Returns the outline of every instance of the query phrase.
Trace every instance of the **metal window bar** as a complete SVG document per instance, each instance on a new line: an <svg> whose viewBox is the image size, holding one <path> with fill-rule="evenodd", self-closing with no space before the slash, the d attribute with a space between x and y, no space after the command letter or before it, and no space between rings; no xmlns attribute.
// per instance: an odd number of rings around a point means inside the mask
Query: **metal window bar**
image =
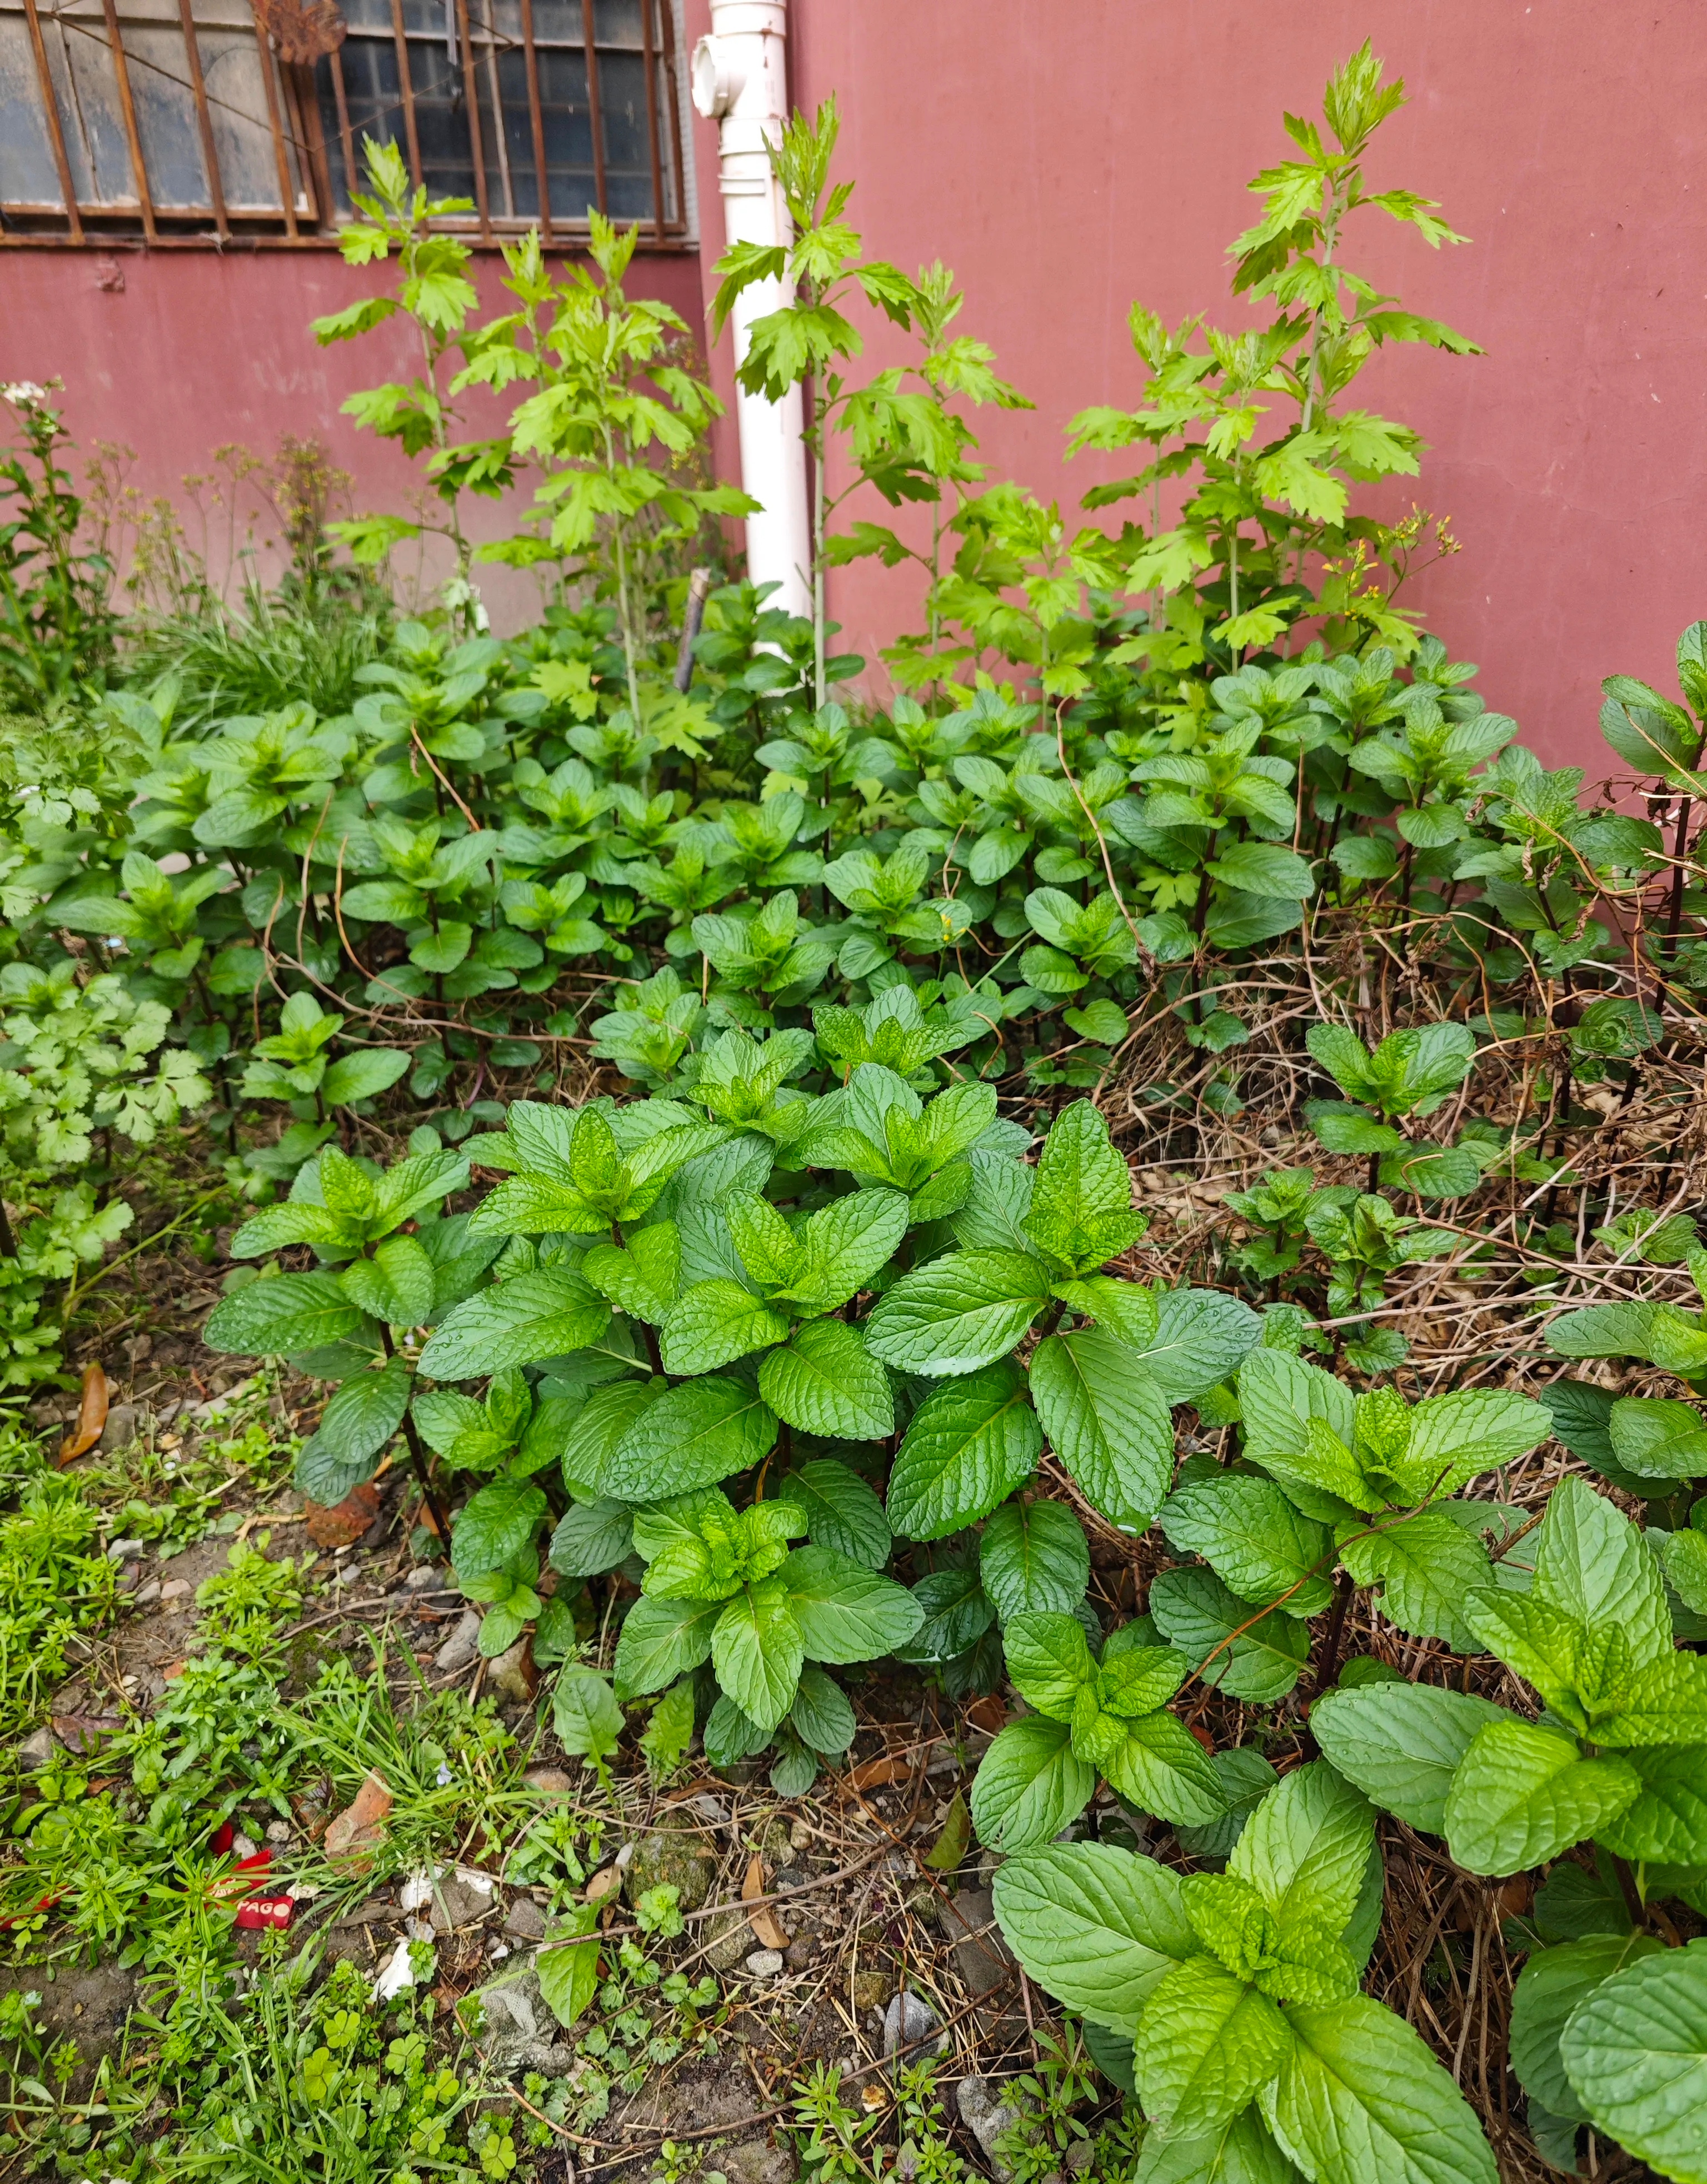
<svg viewBox="0 0 1707 2184"><path fill-rule="evenodd" d="M228 7L198 14L198 0L169 0L158 12L132 15L136 1L64 0L0 0L0 30L9 17L29 45L18 53L40 97L38 172L53 194L2 204L5 243L108 242L129 230L160 246L209 241L335 242L336 218L362 183L361 137L401 138L412 181L436 193L472 196L474 239L489 244L537 222L548 244L584 233L587 209L642 226L645 244L668 248L687 240L680 87L672 0L344 0L353 16L343 43L309 66L283 64L259 20L253 22L254 56L229 98L238 21ZM102 49L108 139L97 164L81 108L74 41ZM176 181L161 186L150 159L177 158ZM170 109L171 148L161 152L162 98ZM139 113L138 70L148 90L148 113ZM233 154L234 133L247 131L245 152ZM427 26L442 6L443 36ZM200 178L186 195L185 165Z"/></svg>

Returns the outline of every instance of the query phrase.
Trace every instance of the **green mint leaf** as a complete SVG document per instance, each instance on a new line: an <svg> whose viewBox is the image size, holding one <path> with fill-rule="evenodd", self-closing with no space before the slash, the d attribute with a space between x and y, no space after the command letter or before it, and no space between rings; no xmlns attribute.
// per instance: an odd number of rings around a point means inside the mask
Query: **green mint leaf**
<svg viewBox="0 0 1707 2184"><path fill-rule="evenodd" d="M1226 2127L1250 2103L1259 2089L1273 2077L1291 2041L1285 2018L1273 2002L1207 1956L1197 1956L1170 1970L1148 1999L1135 2041L1134 2075L1138 2098L1152 2123L1163 2133L1199 2136Z"/></svg>
<svg viewBox="0 0 1707 2184"><path fill-rule="evenodd" d="M1182 1652L1204 1682L1232 1696L1257 1704L1271 1703L1294 1688L1309 1655L1308 1624L1279 1609L1260 1613L1231 1592L1209 1568L1194 1567L1161 1572L1150 1585L1150 1611L1161 1634Z"/></svg>
<svg viewBox="0 0 1707 2184"><path fill-rule="evenodd" d="M1082 1527L1070 1508L1057 1501L1039 1500L1026 1503L1009 1502L997 1510L986 1524L980 1542L980 1580L1004 1625L1021 1613L1053 1611L1066 1614L1086 1596L1090 1574L1089 1548Z"/></svg>
<svg viewBox="0 0 1707 2184"><path fill-rule="evenodd" d="M1707 1944L1699 1940L1631 1963L1606 1979L1573 2011L1560 2037L1560 2052L1571 2085L1597 2128L1634 2156L1681 2184L1702 2184L1707 2169Z"/></svg>
<svg viewBox="0 0 1707 2184"><path fill-rule="evenodd" d="M779 1494L798 1505L804 1515L808 1535L813 1544L826 1546L870 1568L881 1571L887 1563L893 1540L881 1501L870 1485L847 1465L834 1458L817 1458L800 1465L779 1484Z"/></svg>
<svg viewBox="0 0 1707 2184"><path fill-rule="evenodd" d="M1134 1351L1109 1330L1093 1328L1046 1337L1035 1351L1030 1369L1032 1398L1049 1442L1095 1508L1111 1521L1137 1531L1145 1529L1160 1507L1173 1472L1174 1424L1164 1395Z"/></svg>
<svg viewBox="0 0 1707 2184"><path fill-rule="evenodd" d="M1547 1862L1573 1844L1593 1836L1632 1803L1643 1786L1632 1767L1616 1758L1582 1758L1574 1740L1560 1732L1516 1721L1490 1723L1476 1734L1456 1771L1446 1803L1445 1836L1454 1859L1471 1872L1501 1876Z"/></svg>
<svg viewBox="0 0 1707 2184"><path fill-rule="evenodd" d="M1134 2033L1152 1993L1174 1964L1201 1953L1201 1946L1185 1916L1176 1875L1154 1861L1106 1845L1087 1843L1039 1848L1009 1857L997 1870L993 1889L995 1910L1004 1936L1028 1974L1065 2006L1117 2031Z"/></svg>
<svg viewBox="0 0 1707 2184"><path fill-rule="evenodd" d="M1326 1528L1298 1514L1272 1481L1237 1474L1229 1474L1176 1490L1163 1507L1160 1520L1165 1535L1176 1550L1199 1554L1236 1594L1261 1607L1282 1599L1286 1612L1302 1618L1321 1612L1331 1602L1332 1548Z"/></svg>
<svg viewBox="0 0 1707 2184"><path fill-rule="evenodd" d="M1510 1719L1504 1710L1478 1696L1425 1685L1383 1684L1331 1692L1311 1707L1310 1723L1322 1752L1337 1770L1377 1805L1421 1831L1437 1835L1444 1832L1446 1803L1454 1773L1475 1736L1490 1722Z"/></svg>
<svg viewBox="0 0 1707 2184"><path fill-rule="evenodd" d="M1582 1624L1615 1624L1625 1632L1633 1661L1638 1665L1671 1653L1673 1639L1663 1579L1652 1550L1634 1524L1584 1480L1567 1476L1554 1490L1536 1540L1534 1597Z"/></svg>
<svg viewBox="0 0 1707 2184"><path fill-rule="evenodd" d="M662 1357L667 1371L676 1375L701 1374L786 1340L789 1321L734 1280L714 1279L696 1284L684 1291L663 1323L661 1332Z"/></svg>
<svg viewBox="0 0 1707 2184"><path fill-rule="evenodd" d="M794 1613L788 1588L781 1577L772 1576L744 1588L725 1605L713 1631L712 1658L720 1685L755 1724L773 1731L784 1719L792 1702L804 1658L803 1632Z"/></svg>
<svg viewBox="0 0 1707 2184"><path fill-rule="evenodd" d="M985 1517L1032 1474L1043 1443L1042 1428L1030 1401L1026 1376L1018 1366L1006 1360L952 1381L927 1396L910 1420L889 1478L887 1499L889 1524L903 1536L922 1540L944 1537Z"/></svg>
<svg viewBox="0 0 1707 2184"><path fill-rule="evenodd" d="M1655 1936L1630 1932L1621 1935L1599 1935L1536 1952L1522 1970L1512 1994L1509 2045L1510 2065L1527 2094L1554 2114L1580 2123L1590 2121L1589 2111L1571 2085L1560 2052L1560 2036L1578 2005L1613 1974L1664 1947Z"/></svg>
<svg viewBox="0 0 1707 2184"><path fill-rule="evenodd" d="M723 1603L664 1601L642 1596L630 1609L623 1623L614 1658L614 1679L618 1697L631 1698L663 1689L710 1658L714 1630L722 1612Z"/></svg>
<svg viewBox="0 0 1707 2184"><path fill-rule="evenodd" d="M208 1348L229 1354L291 1357L358 1335L367 1324L364 1312L347 1293L337 1277L329 1273L303 1273L261 1278L219 1300L204 1326L203 1339Z"/></svg>
<svg viewBox="0 0 1707 2184"><path fill-rule="evenodd" d="M949 1254L905 1275L880 1298L867 1323L867 1342L874 1355L898 1370L932 1377L965 1374L991 1363L1015 1347L1048 1298L1048 1277L1040 1261L1013 1253L981 1251Z"/></svg>
<svg viewBox="0 0 1707 2184"><path fill-rule="evenodd" d="M1490 1585L1493 1579L1486 1549L1444 1510L1426 1509L1401 1521L1383 1520L1380 1528L1341 1537L1340 1560L1359 1585L1379 1587L1382 1610L1398 1628L1412 1636L1438 1638L1460 1655L1479 1650L1459 1610L1471 1591Z"/></svg>
<svg viewBox="0 0 1707 2184"><path fill-rule="evenodd" d="M919 1633L924 1617L918 1603L907 1589L829 1548L815 1545L793 1551L783 1565L776 1582L784 1585L809 1659L836 1664L878 1658L907 1644Z"/></svg>
<svg viewBox="0 0 1707 2184"><path fill-rule="evenodd" d="M759 1366L759 1392L777 1416L796 1428L825 1438L849 1440L885 1440L894 1429L893 1396L887 1368L870 1354L859 1330L838 1319L820 1318L798 1325L783 1348L770 1351Z"/></svg>
<svg viewBox="0 0 1707 2184"><path fill-rule="evenodd" d="M631 1502L648 1502L709 1485L758 1464L776 1443L776 1418L752 1387L733 1378L714 1375L675 1387L642 1409L605 1460L598 1485L601 1491Z"/></svg>
<svg viewBox="0 0 1707 2184"><path fill-rule="evenodd" d="M1096 1788L1096 1771L1075 1754L1066 1724L1033 1714L1002 1728L981 1760L973 1786L970 1814L980 1840L991 1848L1010 1853L1048 1843L1087 1805Z"/></svg>
<svg viewBox="0 0 1707 2184"><path fill-rule="evenodd" d="M542 1273L518 1275L480 1292L453 1308L431 1336L420 1356L420 1371L427 1378L442 1380L467 1379L570 1352L597 1341L610 1323L610 1307L578 1273L565 1267Z"/></svg>
<svg viewBox="0 0 1707 2184"><path fill-rule="evenodd" d="M1498 2184L1493 2158L1470 2109L1450 2077L1414 2031L1382 2004L1358 1995L1323 2007L1295 2007L1286 2013L1291 2039L1275 2082L1259 2096L1265 2118L1283 2150L1318 2184L1370 2184L1374 2178L1392 2179L1394 2184Z"/></svg>

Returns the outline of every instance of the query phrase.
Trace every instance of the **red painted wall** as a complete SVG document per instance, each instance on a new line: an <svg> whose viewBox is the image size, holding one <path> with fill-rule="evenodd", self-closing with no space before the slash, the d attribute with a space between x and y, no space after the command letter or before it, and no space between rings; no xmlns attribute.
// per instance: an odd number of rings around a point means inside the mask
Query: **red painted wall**
<svg viewBox="0 0 1707 2184"><path fill-rule="evenodd" d="M1140 381L1123 322L1135 295L1176 320L1198 309L1241 324L1226 288L1224 247L1250 216L1247 178L1287 150L1280 110L1315 111L1326 70L1366 34L1410 86L1411 103L1381 131L1370 177L1437 196L1471 245L1438 253L1372 215L1352 261L1485 344L1487 356L1460 360L1404 350L1376 359L1362 382L1369 405L1415 425L1431 443L1421 480L1370 502L1391 513L1417 501L1452 518L1464 552L1417 580L1414 597L1458 655L1481 662L1483 690L1553 760L1598 764L1597 682L1614 668L1665 680L1676 630L1707 607L1698 533L1707 462L1707 192L1702 178L1707 47L1693 0L1322 0L1286 11L1247 0L792 0L792 67L799 103L840 92L845 121L839 172L859 178L853 210L870 251L911 266L942 255L968 292L962 327L988 340L1037 410L983 421L991 468L1070 505L1102 469L1059 459L1065 420L1092 402L1135 402ZM123 291L103 290L95 255L11 249L0 255L0 376L63 376L78 439L121 438L140 451L134 483L165 493L226 440L270 453L281 432L315 433L357 476L360 505L403 506L409 467L337 415L346 393L409 366L401 336L319 351L306 323L374 285L329 254L116 254ZM637 260L637 276L697 323L720 240L714 127L695 122L703 256ZM876 645L916 616L907 579L865 565L833 578L832 605L882 688ZM490 593L501 621L526 611L531 587L493 570ZM687 0L689 41L709 25L708 0ZM734 476L733 432L719 434L720 467ZM869 358L898 353L880 330ZM714 368L729 388L726 339Z"/></svg>
<svg viewBox="0 0 1707 2184"><path fill-rule="evenodd" d="M282 435L316 437L355 481L352 499L358 511L408 511L420 476L394 444L378 442L340 411L354 389L414 376L420 363L412 330L400 319L359 340L321 349L309 332L309 320L379 291L383 269L348 267L333 250L232 252L194 249L88 251L18 248L0 253L0 380L62 378L66 425L84 452L102 440L125 443L137 454L128 482L145 496L165 494L187 508L184 476L207 471L215 448L235 442L270 458ZM692 253L636 256L628 282L631 293L663 297L697 329L700 317L698 264ZM528 576L493 566L477 576L498 627L514 627L537 606L538 589ZM501 259L484 253L475 261L483 306L492 313L504 307ZM473 502L467 527L481 538L509 528L493 503ZM427 566L430 582L445 574L449 563L436 553ZM222 564L224 521L214 525L214 560ZM481 430L483 396L473 395L470 415ZM410 549L399 549L398 566L407 577Z"/></svg>
<svg viewBox="0 0 1707 2184"><path fill-rule="evenodd" d="M1553 762L1603 763L1595 723L1599 677L1618 669L1670 683L1676 633L1707 609L1700 533L1707 469L1707 42L1698 0L1317 0L1287 9L1250 0L792 0L790 63L797 104L840 92L844 125L837 174L859 179L850 214L871 252L911 268L941 255L967 291L961 327L987 340L1037 411L986 418L982 445L992 467L1070 505L1099 474L1094 457L1061 464L1061 426L1081 406L1137 402L1140 377L1123 322L1134 296L1175 321L1202 309L1226 326L1248 322L1226 292L1224 248L1252 217L1248 178L1289 151L1281 110L1316 114L1326 72L1369 34L1412 98L1382 129L1367 167L1372 187L1405 185L1437 199L1469 246L1437 252L1372 213L1349 260L1484 344L1481 359L1400 350L1376 359L1359 384L1365 405L1415 425L1431 444L1420 479L1369 505L1400 513L1413 501L1452 517L1463 553L1417 580L1414 596L1458 656L1481 662L1482 690ZM906 579L866 564L834 577L832 601L859 650L917 621ZM714 130L696 131L707 278L719 236ZM706 27L706 0L688 0L690 38ZM899 349L880 333L867 354L886 361Z"/></svg>

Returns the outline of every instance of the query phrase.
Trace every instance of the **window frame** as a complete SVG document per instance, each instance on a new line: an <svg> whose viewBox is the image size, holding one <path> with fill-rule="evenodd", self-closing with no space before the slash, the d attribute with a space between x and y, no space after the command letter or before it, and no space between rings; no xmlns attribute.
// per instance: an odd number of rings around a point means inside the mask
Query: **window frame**
<svg viewBox="0 0 1707 2184"><path fill-rule="evenodd" d="M342 52L351 36L385 43L396 56L398 90L391 130L417 187L424 176L409 49L426 41L405 25L403 0L388 0L392 35L352 25L320 62L285 62L252 3L244 11L255 38L280 203L233 208L220 164L199 31L230 36L234 25L198 14L195 0L175 0L175 13L127 24L124 0L99 0L100 15L62 14L49 0L14 0L5 13L25 22L36 97L59 185L59 202L8 200L0 203L0 242L11 248L110 248L132 242L158 248L337 248L352 181L359 188L359 123L353 127ZM584 53L594 207L609 212L608 119L599 98L601 56L633 49L597 33L596 0L578 0L584 43L536 37L534 0L513 0L520 13L520 37L499 31L498 0L449 0L474 187L472 213L435 223L482 248L494 248L537 226L548 248L576 247L588 234L586 210L570 213L552 204L538 56L542 49ZM652 209L637 220L641 249L673 254L697 250L691 136L681 110L687 91L677 0L638 0ZM60 90L50 64L43 24L58 18L113 55L111 68L135 198L106 202L77 196ZM131 81L139 57L126 43L126 28L179 32L185 75L170 78L190 96L208 204L165 207L156 201ZM526 92L520 123L531 154L537 214L507 214L490 203L485 133L517 120L517 101L501 89L499 60L520 49ZM329 74L336 129L323 121L317 70Z"/></svg>

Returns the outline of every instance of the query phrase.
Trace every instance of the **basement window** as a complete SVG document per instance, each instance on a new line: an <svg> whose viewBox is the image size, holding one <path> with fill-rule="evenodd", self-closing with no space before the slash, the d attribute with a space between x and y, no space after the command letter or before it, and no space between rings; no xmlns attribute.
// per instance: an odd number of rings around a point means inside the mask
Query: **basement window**
<svg viewBox="0 0 1707 2184"><path fill-rule="evenodd" d="M414 180L433 196L470 199L470 210L444 223L484 242L539 223L549 241L585 235L590 207L642 228L642 242L666 248L691 241L692 207L684 158L681 0L0 0L0 235L8 242L103 243L129 235L153 242L328 242L351 214L365 136L398 145Z"/></svg>

